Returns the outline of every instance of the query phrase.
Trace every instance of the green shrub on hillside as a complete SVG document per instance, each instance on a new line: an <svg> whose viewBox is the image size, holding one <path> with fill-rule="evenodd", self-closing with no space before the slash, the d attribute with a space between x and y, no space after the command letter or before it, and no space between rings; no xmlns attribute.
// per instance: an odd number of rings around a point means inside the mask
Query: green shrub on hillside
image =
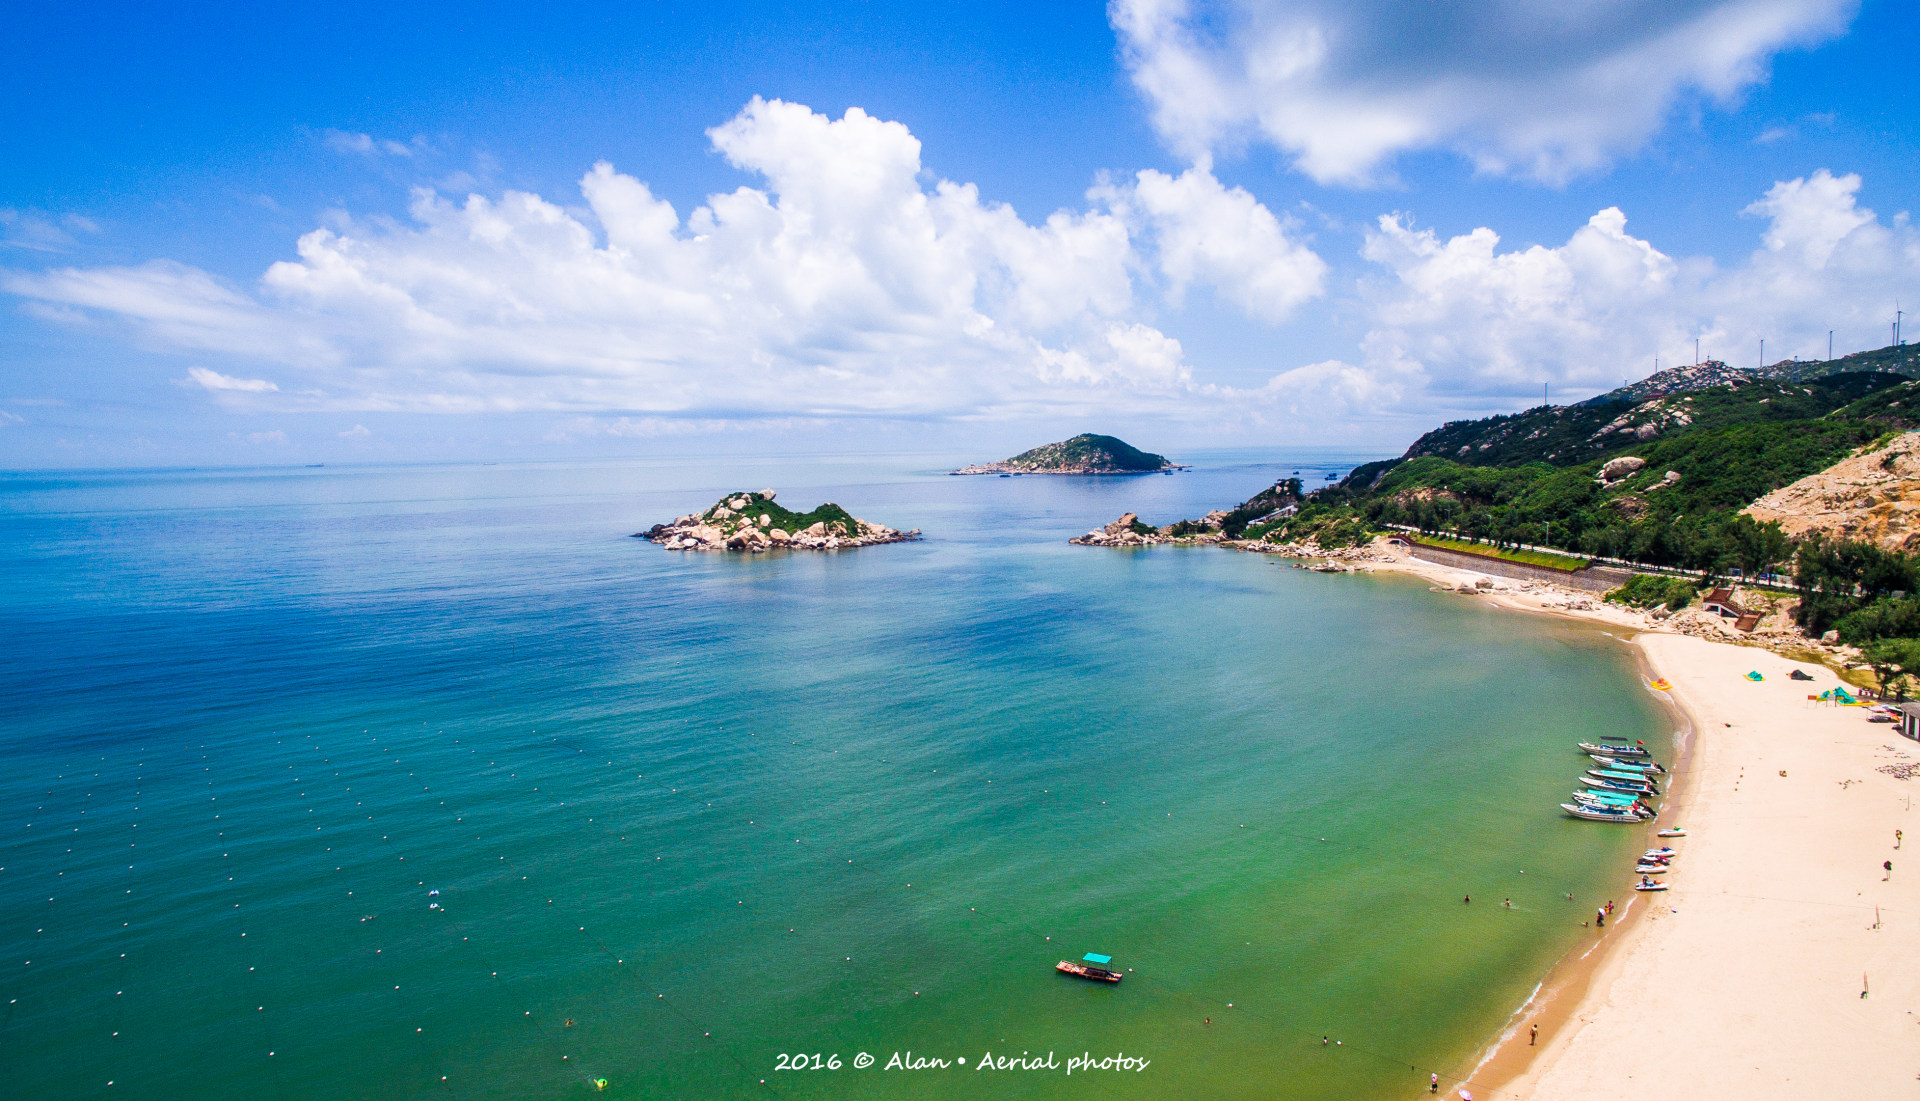
<svg viewBox="0 0 1920 1101"><path fill-rule="evenodd" d="M1277 543L1299 543L1316 545L1326 549L1335 549L1366 544L1373 538L1374 531L1353 508L1310 504L1293 515L1265 524L1248 527L1243 533L1244 538Z"/></svg>
<svg viewBox="0 0 1920 1101"><path fill-rule="evenodd" d="M1698 590L1696 583L1687 578L1662 576L1651 574L1637 574L1625 584L1606 593L1604 600L1639 608L1647 608L1662 605L1677 611L1691 603Z"/></svg>

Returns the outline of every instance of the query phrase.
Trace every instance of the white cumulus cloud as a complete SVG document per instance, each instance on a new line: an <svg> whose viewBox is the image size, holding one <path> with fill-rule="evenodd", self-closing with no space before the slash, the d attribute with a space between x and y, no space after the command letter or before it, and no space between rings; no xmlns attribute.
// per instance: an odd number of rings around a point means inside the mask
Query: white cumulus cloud
<svg viewBox="0 0 1920 1101"><path fill-rule="evenodd" d="M1107 403L1145 406L1197 391L1180 345L1155 322L1158 289L1210 285L1258 321L1277 321L1322 291L1325 265L1293 228L1243 190L1224 188L1203 166L1175 178L1147 171L1123 186L1096 185L1086 206L1030 222L969 184L927 179L919 142L905 126L852 109L836 120L797 104L756 99L709 135L717 153L762 184L712 195L684 216L644 182L601 162L580 180L581 207L518 191L455 198L426 188L413 193L409 222L343 217L298 239L297 257L272 264L253 289L232 286L200 270L164 261L128 268L62 269L7 277L5 286L42 306L116 317L159 344L279 365L303 378L277 401L285 408L457 411L550 410L680 417L949 415ZM193 379L212 391L268 388L196 367Z"/></svg>
<svg viewBox="0 0 1920 1101"><path fill-rule="evenodd" d="M1691 360L1696 337L1705 356L1751 366L1759 360L1759 340L1767 340L1768 360L1824 357L1828 329L1839 330L1842 350L1883 345L1897 296L1920 289L1920 239L1903 215L1889 225L1855 202L1860 178L1820 172L1777 184L1746 212L1769 219L1758 246L1742 263L1725 268L1706 258L1675 258L1628 232L1626 216L1617 207L1599 211L1563 244L1501 251L1498 233L1485 227L1444 240L1400 215L1383 216L1368 236L1363 255L1378 266L1363 288L1373 322L1363 342L1363 364L1384 379L1416 378L1446 401L1478 394L1521 393L1544 382L1585 394L1646 375L1658 355L1664 367Z"/></svg>
<svg viewBox="0 0 1920 1101"><path fill-rule="evenodd" d="M231 377L200 366L188 367L188 378L182 381L198 385L206 390L218 392L267 393L278 391L279 387L268 380Z"/></svg>
<svg viewBox="0 0 1920 1101"><path fill-rule="evenodd" d="M1289 235L1298 229L1284 223L1242 187L1226 188L1204 167L1195 167L1175 177L1151 169L1139 172L1131 189L1095 189L1122 212L1128 213L1157 246L1157 265L1168 281L1172 300L1178 304L1190 284L1211 284L1252 317L1277 323L1302 304L1322 294L1327 265L1302 241Z"/></svg>
<svg viewBox="0 0 1920 1101"><path fill-rule="evenodd" d="M1157 130L1173 148L1192 157L1258 140L1274 145L1317 182L1351 184L1373 182L1395 153L1426 148L1455 148L1483 169L1559 181L1635 147L1658 129L1687 95L1726 103L1766 75L1767 62L1781 48L1820 40L1845 29L1858 0L1583 0L1577 3L1470 4L1365 0L1110 0L1109 15L1136 85L1150 101Z"/></svg>

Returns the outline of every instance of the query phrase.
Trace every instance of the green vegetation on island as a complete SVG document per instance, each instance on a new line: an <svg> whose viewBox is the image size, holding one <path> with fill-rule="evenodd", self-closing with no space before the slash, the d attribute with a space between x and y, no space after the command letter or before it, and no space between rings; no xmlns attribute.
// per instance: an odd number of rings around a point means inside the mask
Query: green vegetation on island
<svg viewBox="0 0 1920 1101"><path fill-rule="evenodd" d="M835 549L918 539L919 529L904 532L860 520L835 503L824 503L805 513L796 512L776 503L776 492L770 489L729 494L702 512L682 517L635 534L674 550L721 550L759 552L776 549Z"/></svg>
<svg viewBox="0 0 1920 1101"><path fill-rule="evenodd" d="M1081 434L1064 441L1042 445L996 463L973 465L951 472L955 474L1136 474L1153 473L1184 468L1161 455L1142 451L1113 436L1093 434Z"/></svg>

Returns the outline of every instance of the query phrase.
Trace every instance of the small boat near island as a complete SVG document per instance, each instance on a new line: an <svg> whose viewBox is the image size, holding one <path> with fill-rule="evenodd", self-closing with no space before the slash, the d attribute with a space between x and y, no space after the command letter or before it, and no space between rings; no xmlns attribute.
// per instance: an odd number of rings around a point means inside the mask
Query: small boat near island
<svg viewBox="0 0 1920 1101"><path fill-rule="evenodd" d="M1687 831L1683 828L1671 827L1657 831L1657 836L1662 838L1681 837L1687 836Z"/></svg>
<svg viewBox="0 0 1920 1101"><path fill-rule="evenodd" d="M1093 981L1117 983L1123 978L1123 974L1106 966L1112 962L1112 956L1089 952L1084 955L1081 961L1060 960L1056 965L1056 971Z"/></svg>
<svg viewBox="0 0 1920 1101"><path fill-rule="evenodd" d="M1669 890L1668 885L1663 882L1654 881L1643 877L1641 881L1634 885L1634 890L1641 892L1657 892Z"/></svg>

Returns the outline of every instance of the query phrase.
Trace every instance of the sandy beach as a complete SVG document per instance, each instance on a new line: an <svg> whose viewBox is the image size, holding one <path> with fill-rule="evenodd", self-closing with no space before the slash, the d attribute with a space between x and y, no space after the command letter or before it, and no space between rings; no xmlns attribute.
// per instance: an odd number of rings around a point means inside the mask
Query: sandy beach
<svg viewBox="0 0 1920 1101"><path fill-rule="evenodd" d="M1894 834L1917 822L1911 808L1919 784L1878 770L1887 765L1920 762L1920 748L1890 725L1869 723L1865 709L1816 704L1806 697L1840 683L1831 670L1764 650L1647 629L1649 619L1626 609L1568 607L1576 598L1497 580L1502 587L1480 598L1519 610L1574 616L1628 631L1653 676L1666 678L1692 732L1659 824L1685 826L1667 893L1635 895L1631 869L1621 868L1621 903L1632 902L1625 915L1560 964L1463 1085L1476 1098L1550 1100L1617 1095L1700 1100L1809 1096L1905 1097L1920 1094L1920 974L1912 965L1920 922L1920 867ZM1404 560L1388 565L1452 585L1473 574ZM1788 679L1795 668L1813 675L1813 682ZM1527 1045L1528 1029L1540 1025L1538 1046Z"/></svg>

